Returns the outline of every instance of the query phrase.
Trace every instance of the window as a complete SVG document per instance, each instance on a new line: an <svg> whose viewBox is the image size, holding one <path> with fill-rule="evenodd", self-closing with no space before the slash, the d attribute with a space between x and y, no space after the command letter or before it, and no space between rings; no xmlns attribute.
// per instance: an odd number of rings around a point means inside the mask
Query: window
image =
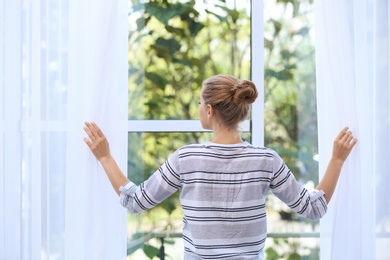
<svg viewBox="0 0 390 260"><path fill-rule="evenodd" d="M310 189L314 189L318 182L318 161L316 91L313 13L313 0L301 0L299 1L264 1L264 114L265 135L264 140L265 146L275 149L284 160L299 181ZM280 237L276 237L267 241L267 259L278 259L290 257L303 257L310 259L319 259L319 222L305 219L298 216L272 194L268 197L268 231L271 236L285 233Z"/></svg>
<svg viewBox="0 0 390 260"><path fill-rule="evenodd" d="M198 1L191 3L181 1L147 2L140 4L136 1L130 2L129 21L129 124L128 177L136 183L140 183L156 170L173 151L185 144L202 142L211 138L211 133L203 130L197 119L198 99L202 81L209 76L220 73L231 74L240 78L253 78L261 94L264 80L264 109L262 96L254 106L251 119L243 124L243 134L245 139L257 145L265 145L278 151L303 183L317 182L318 165L312 156L317 152L316 133L314 50L312 43L311 2L264 2L264 21L257 15L251 17L251 13L262 12L262 2L234 1ZM182 215L177 192L157 207L140 215L128 215L128 252L130 260L144 255L158 255L163 240L167 255L175 259L182 256L181 228ZM316 236L319 223L300 220L271 195L269 199L268 217L270 236L267 245L274 245L266 250L270 259L299 254L316 258L318 254L318 239L300 238L298 233L308 232L308 237Z"/></svg>

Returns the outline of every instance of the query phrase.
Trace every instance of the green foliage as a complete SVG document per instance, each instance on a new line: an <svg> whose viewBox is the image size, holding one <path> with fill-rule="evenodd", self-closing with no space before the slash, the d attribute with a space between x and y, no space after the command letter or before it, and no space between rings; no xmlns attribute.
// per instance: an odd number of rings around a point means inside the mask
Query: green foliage
<svg viewBox="0 0 390 260"><path fill-rule="evenodd" d="M300 246L299 237L298 239L274 238L272 241L272 245L267 248L265 252L265 260L279 260L283 259L288 260L300 260L319 259L319 246L311 248L305 247Z"/></svg>
<svg viewBox="0 0 390 260"><path fill-rule="evenodd" d="M282 17L272 17L265 22L265 52L264 74L265 102L265 145L274 149L279 153L296 176L304 182L311 180L316 183L318 179L318 165L313 159L313 155L317 153L317 133L315 71L314 46L309 35L313 21L311 21L308 12L313 2L302 0L277 1L276 5L281 11Z"/></svg>
<svg viewBox="0 0 390 260"><path fill-rule="evenodd" d="M196 10L195 1L182 2L178 1L151 1L142 5L145 9L141 9L139 5L134 6L132 10L137 10L136 28L129 33L129 61L131 69L129 76L129 90L130 96L129 119L190 119L197 118L197 102L202 82L205 78L218 73L232 74L238 77L249 77L249 71L248 48L250 44L249 29L249 17L245 16L245 11L228 8L224 1L216 1L211 10ZM245 47L238 48L237 44L241 44ZM222 16L226 23L221 23ZM139 91L140 86L145 91ZM129 13L131 17L135 13Z"/></svg>
<svg viewBox="0 0 390 260"><path fill-rule="evenodd" d="M148 244L144 244L143 251L148 258L149 256L149 259L153 259L154 257L159 255L159 248L152 246Z"/></svg>

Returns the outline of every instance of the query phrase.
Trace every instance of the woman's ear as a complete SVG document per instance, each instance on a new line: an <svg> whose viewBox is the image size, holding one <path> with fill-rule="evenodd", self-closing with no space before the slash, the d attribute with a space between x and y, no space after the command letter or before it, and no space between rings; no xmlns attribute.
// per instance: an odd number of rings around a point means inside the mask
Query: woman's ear
<svg viewBox="0 0 390 260"><path fill-rule="evenodd" d="M207 117L210 118L211 118L214 113L213 107L209 104L207 104L206 109Z"/></svg>

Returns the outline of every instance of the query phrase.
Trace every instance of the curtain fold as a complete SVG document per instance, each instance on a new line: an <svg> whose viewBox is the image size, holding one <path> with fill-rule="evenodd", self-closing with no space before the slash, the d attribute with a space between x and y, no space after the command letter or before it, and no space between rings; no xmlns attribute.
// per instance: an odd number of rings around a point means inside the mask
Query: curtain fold
<svg viewBox="0 0 390 260"><path fill-rule="evenodd" d="M83 129L84 121L93 120L101 126L110 142L111 150L122 170L127 173L127 0L101 1L78 1L74 0L48 1L15 0L0 2L0 121L0 146L0 259L126 259L126 211L120 206L118 198L104 172L83 141L85 135Z"/></svg>
<svg viewBox="0 0 390 260"><path fill-rule="evenodd" d="M389 69L389 5L387 1L374 0L340 1L315 1L316 37L317 95L319 141L320 175L324 173L330 157L334 138L342 127L349 126L359 140L357 146L351 154L343 168L335 195L330 203L327 214L321 221L321 259L390 259L390 199L386 192L386 181L390 176L390 172L386 170L390 156Z"/></svg>
<svg viewBox="0 0 390 260"><path fill-rule="evenodd" d="M18 130L21 107L21 92L22 72L20 68L20 62L22 53L21 48L12 43L21 41L21 36L13 29L21 27L21 3L17 1L2 1L0 7L2 11L0 22L0 37L1 48L0 52L1 64L1 72L0 84L2 96L1 97L1 113L2 123L1 127L2 131L0 139L1 141L1 151L2 157L0 160L0 183L1 187L0 204L0 259L20 259L20 252L21 228L20 219L14 216L21 216L22 212L20 205L21 197L20 189L21 177L21 157L20 134ZM12 82L12 86L5 88L6 82ZM7 113L7 109L14 113Z"/></svg>

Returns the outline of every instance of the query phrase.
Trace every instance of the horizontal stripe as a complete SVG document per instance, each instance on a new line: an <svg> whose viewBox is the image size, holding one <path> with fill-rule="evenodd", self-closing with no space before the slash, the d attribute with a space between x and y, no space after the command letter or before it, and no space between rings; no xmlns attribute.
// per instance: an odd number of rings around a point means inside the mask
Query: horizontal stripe
<svg viewBox="0 0 390 260"><path fill-rule="evenodd" d="M251 178L240 180L219 180L202 178L187 180L186 179L182 180L182 183L185 184L191 184L198 183L209 184L232 185L243 184L261 182L266 182L266 183L270 182L270 178L264 178L260 177L258 178Z"/></svg>
<svg viewBox="0 0 390 260"><path fill-rule="evenodd" d="M194 171L182 172L181 175L184 176L190 174L200 173L205 174L225 175L229 175L231 174L238 175L242 174L259 173L264 173L271 174L272 172L272 171L265 169L251 169L251 170L236 172L232 172L226 171L226 172L208 171L201 171L203 172L198 171Z"/></svg>
<svg viewBox="0 0 390 260"><path fill-rule="evenodd" d="M243 253L242 253L218 254L209 255L205 254L197 254L203 259L225 259L231 257L236 257L251 256L255 256L259 254L261 250L257 250L255 251L251 251ZM192 251L185 247L185 249L187 252L191 252Z"/></svg>
<svg viewBox="0 0 390 260"><path fill-rule="evenodd" d="M256 210L261 209L263 209L267 206L264 204L260 205L258 205L249 207L231 208L226 208L208 207L202 207L190 206L182 205L182 208L187 210L198 211L205 211L224 212L239 212Z"/></svg>
<svg viewBox="0 0 390 260"><path fill-rule="evenodd" d="M272 155L268 154L255 154L257 153L249 154L224 154L224 155L216 153L200 152L187 152L189 153L185 153L181 154L179 158L182 159L188 157L204 157L213 158L226 159L247 158L257 158L268 157L272 157Z"/></svg>
<svg viewBox="0 0 390 260"><path fill-rule="evenodd" d="M238 217L237 216L228 218L229 217L198 217L186 215L187 222L188 221L202 221L209 222L242 222L255 220L263 218L266 216L266 213L262 213L262 214L252 216Z"/></svg>

